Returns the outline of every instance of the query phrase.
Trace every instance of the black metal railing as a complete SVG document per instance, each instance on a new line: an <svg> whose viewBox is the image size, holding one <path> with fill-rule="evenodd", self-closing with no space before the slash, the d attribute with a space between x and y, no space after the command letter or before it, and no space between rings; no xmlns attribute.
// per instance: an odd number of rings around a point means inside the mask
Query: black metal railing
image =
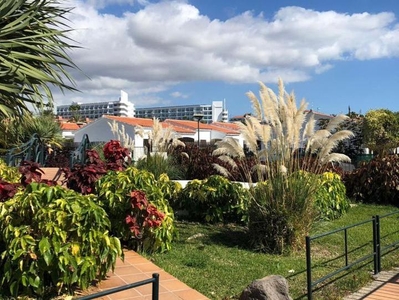
<svg viewBox="0 0 399 300"><path fill-rule="evenodd" d="M8 166L12 166L14 167L19 166L21 162L25 160L34 162L38 163L43 166L45 165L46 158L48 154L47 149L47 145L41 141L40 137L36 133L32 135L31 139L27 142L17 147L10 149L7 153L6 158L6 162Z"/></svg>
<svg viewBox="0 0 399 300"><path fill-rule="evenodd" d="M152 278L137 282L118 287L114 288L104 291L78 298L78 300L88 300L93 299L112 294L144 285L153 283L152 284L152 300L158 300L159 298L159 275L158 273L154 273L153 275L152 273Z"/></svg>
<svg viewBox="0 0 399 300"><path fill-rule="evenodd" d="M89 138L87 134L84 134L80 143L77 149L72 152L70 159L70 165L71 169L75 164L84 164L86 161L86 152L89 148L90 150L90 143Z"/></svg>
<svg viewBox="0 0 399 300"><path fill-rule="evenodd" d="M308 300L312 300L312 295L315 287L320 284L347 270L351 269L352 267L361 265L363 263L373 262L374 270L374 274L378 274L381 270L381 260L382 256L396 249L399 245L399 240L394 241L394 242L384 246L380 243L391 235L399 232L398 230L387 234L381 238L381 221L382 219L399 213L399 211L395 211L381 216L373 216L371 220L368 220L354 224L328 232L313 236L306 236L306 257L307 279L307 296ZM341 258L344 258L344 264L330 273L318 279L313 281L312 274L311 242L317 239L341 232L343 232L343 240L344 250L343 254L336 257L330 260L331 261ZM348 250L348 230L361 226L367 224L371 224L372 240L349 251ZM372 248L363 255L350 263L348 255L360 249L364 249L368 244L372 244Z"/></svg>

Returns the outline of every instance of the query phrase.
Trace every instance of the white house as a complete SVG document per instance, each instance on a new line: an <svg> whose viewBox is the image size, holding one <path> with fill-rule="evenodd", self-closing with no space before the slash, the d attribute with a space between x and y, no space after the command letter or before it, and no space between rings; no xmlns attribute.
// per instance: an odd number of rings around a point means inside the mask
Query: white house
<svg viewBox="0 0 399 300"><path fill-rule="evenodd" d="M134 140L134 153L133 158L136 160L145 154L145 147L148 140L148 135L153 127L153 119L108 116L104 116L81 128L75 132L74 142L78 144L86 133L88 135L90 142L105 142L118 139L117 135L112 132L110 124L115 121L120 128L124 127L125 132ZM213 142L222 139L227 136L233 137L237 139L243 144L243 140L238 131L238 125L220 122L209 124L199 123L195 121L177 120L168 119L161 123L164 128L169 127L176 133L179 139L185 142L198 142L198 136L201 144ZM143 132L143 136L137 133L139 129Z"/></svg>

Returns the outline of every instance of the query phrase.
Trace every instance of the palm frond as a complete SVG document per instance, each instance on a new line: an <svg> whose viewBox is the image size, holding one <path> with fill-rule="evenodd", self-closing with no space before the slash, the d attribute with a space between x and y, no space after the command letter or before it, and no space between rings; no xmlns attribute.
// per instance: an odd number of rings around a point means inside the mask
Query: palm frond
<svg viewBox="0 0 399 300"><path fill-rule="evenodd" d="M75 90L73 79L67 71L68 68L77 68L68 55L66 51L77 47L70 44L70 41L66 35L70 30L64 22L70 9L61 7L57 1L51 0L33 0L29 1L15 0L3 0L0 4L0 38L1 42L0 55L0 92L2 99L0 106L0 114L4 116L17 115L24 113L29 113L27 102L37 107L53 106L53 95L50 87L57 87L62 90Z"/></svg>

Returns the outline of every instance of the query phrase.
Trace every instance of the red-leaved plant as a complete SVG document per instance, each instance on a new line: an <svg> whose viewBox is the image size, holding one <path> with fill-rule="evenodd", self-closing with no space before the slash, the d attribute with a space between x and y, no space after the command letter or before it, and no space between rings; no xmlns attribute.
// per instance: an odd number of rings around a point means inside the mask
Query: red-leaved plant
<svg viewBox="0 0 399 300"><path fill-rule="evenodd" d="M125 163L129 163L131 162L130 151L126 148L122 147L119 141L115 140L111 140L104 145L103 150L104 156L107 162L107 165L109 165L110 169L117 170L123 170L125 166Z"/></svg>
<svg viewBox="0 0 399 300"><path fill-rule="evenodd" d="M87 158L85 165L81 165L77 164L71 169L67 168L61 169L64 173L66 185L69 188L84 195L96 192L95 191L95 182L101 177L107 173L107 169L105 164L100 158L98 154L95 150L87 150L86 153Z"/></svg>
<svg viewBox="0 0 399 300"><path fill-rule="evenodd" d="M0 179L0 202L3 202L13 197L16 193L20 184L16 183L10 183Z"/></svg>
<svg viewBox="0 0 399 300"><path fill-rule="evenodd" d="M121 171L125 169L125 163L128 163L130 160L129 156L130 154L128 149L121 146L119 141L112 140L105 144L103 149L106 162L102 161L96 150L86 150L86 161L84 165L77 164L70 169L68 168L63 168L62 170L64 174L67 187L85 195L86 194L95 193L95 182L109 171Z"/></svg>
<svg viewBox="0 0 399 300"><path fill-rule="evenodd" d="M150 230L156 228L160 226L164 218L164 214L156 209L155 205L150 204L146 197L145 193L143 191L135 190L130 193L130 204L131 208L127 212L125 219L125 221L129 229L132 234L132 237L135 241L135 248L138 248L143 241L141 241L144 236L145 238L145 231Z"/></svg>

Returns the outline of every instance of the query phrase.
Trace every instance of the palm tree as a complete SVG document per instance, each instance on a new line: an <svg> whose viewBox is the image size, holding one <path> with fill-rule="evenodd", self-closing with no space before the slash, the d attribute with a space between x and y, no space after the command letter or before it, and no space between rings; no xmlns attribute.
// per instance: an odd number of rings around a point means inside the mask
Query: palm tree
<svg viewBox="0 0 399 300"><path fill-rule="evenodd" d="M70 12L70 8L63 8L56 0L1 0L0 5L0 38L1 42L0 53L0 117L19 116L29 111L27 105L30 104L38 108L53 104L53 97L51 87L57 87L63 90L75 90L73 80L66 69L76 67L65 50L73 48L66 34L71 29L66 24L66 14Z"/></svg>

